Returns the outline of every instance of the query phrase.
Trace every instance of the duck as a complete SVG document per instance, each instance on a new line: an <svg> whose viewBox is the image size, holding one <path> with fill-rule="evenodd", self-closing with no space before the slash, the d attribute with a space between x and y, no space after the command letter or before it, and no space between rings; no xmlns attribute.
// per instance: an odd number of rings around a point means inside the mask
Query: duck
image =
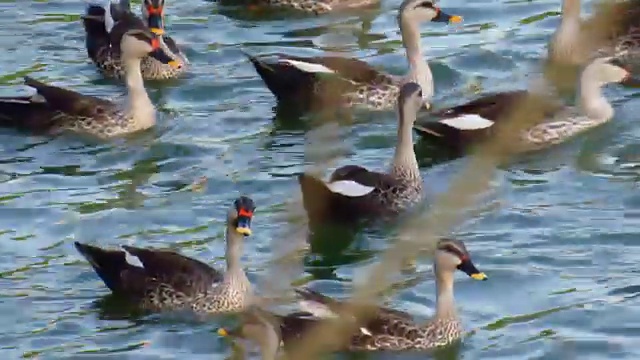
<svg viewBox="0 0 640 360"><path fill-rule="evenodd" d="M425 351L446 346L458 341L463 336L463 327L457 314L454 298L454 284L455 272L459 270L475 280L488 280L487 275L476 268L464 243L459 239L443 238L438 241L433 266L437 288L435 316L423 323L418 323L410 313L395 309L367 304L369 316L357 322L359 326L340 350L353 351L405 351L410 350ZM232 329L221 328L217 331L219 335L252 340L260 334L259 344L261 345L264 360L275 360L280 342L285 346L298 341L314 326L324 320L336 318L357 320L350 310L355 305L347 301L337 300L307 288L295 289L300 299L300 308L305 310L283 315L274 314L265 310L258 311L252 308L250 314L242 316L240 326Z"/></svg>
<svg viewBox="0 0 640 360"><path fill-rule="evenodd" d="M131 11L129 0L121 0L117 3L112 0L93 0L93 2L87 3L86 12L82 17L86 37L85 44L88 56L105 77L121 79L125 77L126 73L122 57L117 46L113 46L109 34L114 24L118 22L125 14L129 17L134 16ZM158 35L162 49L176 62L181 66L176 66L164 63L151 56L145 56L140 63L143 80L162 80L178 78L187 71L189 62L186 56L179 48L174 39L166 34L164 28L164 0L143 0L142 5L142 19L147 25L150 31Z"/></svg>
<svg viewBox="0 0 640 360"><path fill-rule="evenodd" d="M640 0L626 0L604 5L610 8L605 8L590 19L583 20L580 16L581 8L581 0L562 0L562 13L560 25L553 34L548 49L548 59L559 65L579 66L589 62L595 57L615 57L638 63L640 59Z"/></svg>
<svg viewBox="0 0 640 360"><path fill-rule="evenodd" d="M252 234L251 226L255 205L252 199L246 196L241 196L234 201L228 212L226 234L226 272L215 269L205 263L169 250L133 247L126 245L119 249L106 249L78 242L74 243L76 249L85 258L112 293L138 305L142 309L155 312L185 310L200 314L228 313L242 310L250 301L252 293L251 285L241 265L240 260L244 238Z"/></svg>
<svg viewBox="0 0 640 360"><path fill-rule="evenodd" d="M500 122L509 117L510 112L514 110L519 102L528 96L538 96L542 107L539 112L540 118L534 125L521 131L516 140L516 152L526 152L540 150L563 142L577 135L611 120L614 114L614 109L602 93L602 87L610 83L617 83L630 86L638 86L639 82L625 67L619 59L611 57L596 58L583 69L580 78L580 88L578 92L578 107L569 107L557 101L551 101L543 94L531 93L525 90L487 95L462 105L435 111L431 115L437 121L421 121L414 126L415 131L425 138L435 141L445 148L458 153L464 153L473 145L492 136Z"/></svg>
<svg viewBox="0 0 640 360"><path fill-rule="evenodd" d="M301 188L303 204L309 218L311 225L326 222L351 223L366 219L373 219L397 215L423 199L422 179L413 146L412 128L419 110L423 103L423 93L418 83L410 82L402 85L398 97L398 119L397 142L392 162L388 173L372 171L357 165L346 165L335 170L327 182L305 173L299 175L298 180Z"/></svg>
<svg viewBox="0 0 640 360"><path fill-rule="evenodd" d="M123 105L104 99L79 93L74 91L47 84L30 77L24 77L24 84L35 89L37 93L31 96L13 97L0 97L0 126L12 128L40 135L57 135L67 131L104 140L126 135L151 128L155 125L155 108L145 89L140 69L141 58L151 56L161 62L175 66L180 66L161 48L158 36L149 31L140 20L134 17L127 17L115 25L110 35L111 40L122 54L122 61L127 72L126 83L128 92L127 103Z"/></svg>
<svg viewBox="0 0 640 360"><path fill-rule="evenodd" d="M416 82L422 87L424 104L427 108L434 91L433 77L428 64L423 57L420 41L419 23L429 21L451 23L460 23L463 17L444 13L432 0L403 0L399 10L398 19L403 42L409 62L409 72L404 76L392 75L374 68L365 62L357 59L333 56L311 57L301 57L283 54L273 54L275 61L267 61L265 56L257 57L245 53L251 63L270 91L274 94L278 101L293 105L303 110L324 108L328 105L338 105L342 107L356 106L372 110L394 109L400 87L407 82Z"/></svg>
<svg viewBox="0 0 640 360"><path fill-rule="evenodd" d="M380 3L380 0L258 0L250 2L249 9L254 10L258 10L266 7L278 9L289 9L317 15L324 14L336 11L356 9L370 7Z"/></svg>

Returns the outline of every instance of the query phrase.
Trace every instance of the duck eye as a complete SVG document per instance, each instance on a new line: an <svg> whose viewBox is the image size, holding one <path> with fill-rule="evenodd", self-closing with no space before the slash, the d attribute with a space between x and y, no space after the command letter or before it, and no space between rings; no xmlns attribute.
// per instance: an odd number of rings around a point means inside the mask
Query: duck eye
<svg viewBox="0 0 640 360"><path fill-rule="evenodd" d="M429 8L434 8L434 6L432 2L428 1L423 1L425 2L421 2L418 6L420 7Z"/></svg>
<svg viewBox="0 0 640 360"><path fill-rule="evenodd" d="M418 93L418 97L422 98L423 96L423 95L422 91L419 91Z"/></svg>

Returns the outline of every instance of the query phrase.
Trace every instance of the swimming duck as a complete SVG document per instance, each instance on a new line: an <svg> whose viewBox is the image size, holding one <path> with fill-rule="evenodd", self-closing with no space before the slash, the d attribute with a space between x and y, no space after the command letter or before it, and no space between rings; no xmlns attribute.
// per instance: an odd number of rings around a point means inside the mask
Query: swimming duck
<svg viewBox="0 0 640 360"><path fill-rule="evenodd" d="M595 57L613 56L627 60L640 61L640 1L636 0L620 1L604 5L610 7L607 11L597 12L595 16L590 19L584 20L580 18L581 5L579 0L562 0L562 15L560 25L552 37L548 50L549 59L559 64L580 65L590 61ZM604 25L606 31L601 30Z"/></svg>
<svg viewBox="0 0 640 360"><path fill-rule="evenodd" d="M432 73L422 54L420 40L419 23L428 21L457 23L463 20L460 16L451 16L442 11L430 0L404 0L399 11L398 20L404 45L409 62L409 73L404 76L392 75L373 68L368 64L359 60L333 56L321 57L300 57L281 54L274 54L277 58L274 63L247 54L249 59L269 89L279 101L290 103L304 110L311 108L321 108L327 105L356 106L377 110L394 108L400 86L409 81L418 83L422 88L424 101L427 106L434 92Z"/></svg>
<svg viewBox="0 0 640 360"><path fill-rule="evenodd" d="M109 33L114 25L124 17L134 16L131 12L129 0L120 0L117 4L109 0L101 0L101 3L88 3L86 13L83 17L83 24L85 29L87 54L92 61L105 76L117 78L125 77L124 65L118 48L111 43ZM142 18L152 32L159 36L161 47L171 58L182 66L173 66L162 62L150 56L145 56L140 63L143 78L147 80L158 80L176 78L185 72L189 63L187 57L182 53L173 39L164 33L164 0L144 0L142 4Z"/></svg>
<svg viewBox="0 0 640 360"><path fill-rule="evenodd" d="M618 83L637 86L638 80L633 77L616 58L607 57L595 59L582 72L580 81L579 104L577 108L562 106L558 102L542 101L546 107L540 111L541 121L536 122L536 125L522 131L517 141L519 151L537 150L561 143L578 134L609 121L614 116L614 110L602 93L602 86L611 83ZM490 136L495 130L501 120L507 118L509 114L524 97L530 95L526 90L502 93L482 97L465 104L437 111L431 115L439 120L419 122L413 127L420 135L437 141L450 150L463 152L471 145Z"/></svg>
<svg viewBox="0 0 640 360"><path fill-rule="evenodd" d="M318 15L328 13L334 11L347 10L368 7L379 3L381 0L254 0L256 1L251 1L250 8L255 10L264 7L290 9Z"/></svg>
<svg viewBox="0 0 640 360"><path fill-rule="evenodd" d="M398 119L397 142L395 152L389 173L374 172L357 165L348 165L336 169L330 177L329 181L325 182L310 175L304 174L298 175L303 197L303 203L311 223L328 220L342 222L356 221L363 218L371 218L396 214L420 201L423 195L422 181L413 147L412 134L412 126L416 119L417 113L423 103L423 93L419 84L411 82L402 85L398 98Z"/></svg>
<svg viewBox="0 0 640 360"><path fill-rule="evenodd" d="M455 239L442 239L438 242L435 255L434 268L437 290L435 316L424 324L417 323L412 315L406 312L384 307L371 306L373 316L359 322L360 326L350 339L343 350L356 351L386 351L427 350L448 345L462 338L463 328L457 315L454 299L454 273L459 270L476 280L487 280L487 276L476 268L463 242ZM253 341L254 334L265 333L272 336L262 338L263 352L263 359L275 359L280 339L286 345L303 337L309 329L323 319L339 317L343 319L355 319L349 310L353 305L329 297L308 289L298 289L297 293L302 299L300 306L306 311L285 315L273 315L264 312L255 312L243 318L244 321L239 328L230 330L224 328L218 329L218 334L225 336L247 337Z"/></svg>
<svg viewBox="0 0 640 360"><path fill-rule="evenodd" d="M144 309L152 311L181 310L190 310L197 313L212 313L232 312L240 310L247 304L251 294L251 286L240 263L240 259L244 237L251 235L251 222L255 206L252 199L243 196L235 200L228 213L226 235L226 251L227 271L223 273L200 261L166 250L137 248L132 246L123 246L121 250L108 250L75 241L75 247L89 262L98 275L113 293L138 303Z"/></svg>
<svg viewBox="0 0 640 360"><path fill-rule="evenodd" d="M9 127L44 135L55 135L64 131L68 131L107 139L147 129L155 125L155 108L145 90L140 68L141 59L146 56L151 56L161 62L175 66L181 66L164 52L156 35L149 31L139 19L134 17L117 23L110 34L111 41L122 55L122 62L126 71L126 83L128 91L128 100L126 107L104 99L78 93L70 90L46 84L29 77L25 77L25 84L35 89L37 93L33 96L0 98L0 126Z"/></svg>

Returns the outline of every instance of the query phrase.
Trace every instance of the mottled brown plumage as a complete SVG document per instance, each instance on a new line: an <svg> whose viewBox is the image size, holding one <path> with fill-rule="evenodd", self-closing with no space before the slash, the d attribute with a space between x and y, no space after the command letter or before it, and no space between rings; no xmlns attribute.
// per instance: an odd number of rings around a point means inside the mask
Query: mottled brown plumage
<svg viewBox="0 0 640 360"><path fill-rule="evenodd" d="M120 136L147 129L155 125L155 109L145 90L139 66L141 57L151 54L168 64L173 60L159 47L158 38L138 21L124 22L117 23L111 34L113 41L118 43L127 64L127 75L128 101L124 104L119 104L92 96L82 94L62 88L46 84L29 77L25 77L25 84L35 89L36 95L29 97L8 97L0 98L0 126L9 127L38 134L53 135L66 131L89 135L104 139Z"/></svg>
<svg viewBox="0 0 640 360"><path fill-rule="evenodd" d="M247 302L251 294L250 284L239 262L243 237L250 234L250 223L255 206L249 197L239 197L229 211L227 226L227 272L223 273L198 260L192 259L172 251L155 249L147 249L124 245L121 250L108 250L93 246L76 242L75 247L89 262L108 288L116 295L123 297L149 311L185 310L208 314L241 310Z"/></svg>
<svg viewBox="0 0 640 360"><path fill-rule="evenodd" d="M243 324L233 331L219 330L218 334L246 337L259 342L263 348L263 360L275 359L277 344L281 341L285 346L304 337L312 327L316 326L321 321L332 321L326 318L356 321L356 329L344 346L333 350L372 351L385 350L389 351L426 350L448 345L460 339L464 330L456 314L453 296L453 278L455 270L460 270L476 280L486 280L486 276L478 270L472 262L465 246L461 241L452 239L441 239L437 246L434 269L436 275L437 295L436 313L432 319L422 324L417 323L411 314L401 311L367 304L368 317L356 320L349 309L354 305L333 299L308 289L300 289L296 291L302 299L301 305L305 311L282 315L271 314L262 310L242 317ZM270 333L270 344L265 342L264 333Z"/></svg>
<svg viewBox="0 0 640 360"><path fill-rule="evenodd" d="M402 86L397 102L399 107L398 126L398 141L390 172L384 173L371 171L359 166L353 165L344 166L335 170L327 183L310 175L303 174L299 176L304 206L312 224L328 221L335 222L352 222L361 219L369 219L396 215L419 202L422 198L423 192L422 180L414 153L411 129L419 109L422 105L422 94L420 86L415 83L408 83Z"/></svg>
<svg viewBox="0 0 640 360"><path fill-rule="evenodd" d="M183 74L186 70L189 62L185 55L181 52L176 43L172 38L164 33L164 22L163 18L164 0L145 0L142 5L144 23L132 13L127 0L122 0L118 3L114 3L107 1L105 5L91 4L87 5L86 13L83 17L83 25L85 29L85 43L88 55L91 60L106 77L124 78L126 74L118 41L111 40L118 37L119 28L118 23L125 22L128 27L141 25L145 28L150 29L158 34L163 51L170 56L172 60L178 62L180 66L171 65L157 59L153 55L143 57L140 65L142 75L145 80L158 80L176 78ZM114 24L113 28L107 29L111 26L105 21L105 16L110 16ZM109 7L109 14L104 9ZM148 11L154 12L151 16Z"/></svg>
<svg viewBox="0 0 640 360"><path fill-rule="evenodd" d="M397 76L375 69L363 61L332 56L302 57L273 53L274 61L267 60L267 56L256 57L247 55L252 64L266 85L279 101L304 112L308 110L315 111L329 107L362 107L372 110L395 109L400 87L407 82L416 82L422 87L424 104L428 105L434 90L433 80L431 71L423 56L420 43L419 24L423 22L459 22L462 18L458 16L451 16L442 11L430 0L404 0L400 6L398 20L409 64L409 72L404 76Z"/></svg>

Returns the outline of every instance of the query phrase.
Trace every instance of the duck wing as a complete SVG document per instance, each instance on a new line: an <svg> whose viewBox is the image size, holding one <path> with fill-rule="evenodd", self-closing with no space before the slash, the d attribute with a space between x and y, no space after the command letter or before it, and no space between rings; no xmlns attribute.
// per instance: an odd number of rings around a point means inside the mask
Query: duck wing
<svg viewBox="0 0 640 360"><path fill-rule="evenodd" d="M115 293L136 297L142 297L146 295L150 287L169 286L175 291L188 295L205 292L210 289L213 285L222 281L223 274L204 263L168 250L146 249L129 246L123 246L123 250L109 250L81 243L75 241L75 247L89 262L105 284Z"/></svg>
<svg viewBox="0 0 640 360"><path fill-rule="evenodd" d="M311 313L319 317L342 316L349 316L350 313L349 304L332 298L307 288L300 289L295 289L295 292L306 302L300 305L305 308L305 312ZM413 316L406 312L389 308L381 307L375 305L371 305L369 310L375 311L377 317L385 318L402 319L409 321L413 321Z"/></svg>
<svg viewBox="0 0 640 360"><path fill-rule="evenodd" d="M434 121L425 121L414 124L414 129L422 136L438 139L448 147L461 151L473 143L491 136L495 131L495 125L508 117L511 111L515 110L517 105L528 96L537 96L526 90L519 90L509 92L491 93L461 105L432 112L432 116L438 119ZM563 108L560 103L545 96L540 95L540 100L545 106L542 112L544 118L551 117Z"/></svg>
<svg viewBox="0 0 640 360"><path fill-rule="evenodd" d="M86 117L99 118L113 106L111 102L58 87L48 85L29 77L25 77L25 84L36 89L37 94L29 97L8 97L0 98L0 125L40 133L46 133L71 117Z"/></svg>
<svg viewBox="0 0 640 360"><path fill-rule="evenodd" d="M312 223L328 220L339 222L352 223L364 218L378 216L388 212L385 200L388 195L403 186L402 182L388 174L370 171L360 166L350 165L337 169L332 175L329 182L325 182L310 175L304 174L299 175L299 181L303 197L303 205Z"/></svg>
<svg viewBox="0 0 640 360"><path fill-rule="evenodd" d="M341 101L343 94L354 90L359 86L366 84L374 85L389 82L391 77L376 70L366 63L359 60L333 56L325 57L302 57L280 54L269 54L276 59L268 62L260 58L246 54L256 70L272 93L281 101L302 101L304 106L308 106L313 101L319 100L323 103L335 103Z"/></svg>

